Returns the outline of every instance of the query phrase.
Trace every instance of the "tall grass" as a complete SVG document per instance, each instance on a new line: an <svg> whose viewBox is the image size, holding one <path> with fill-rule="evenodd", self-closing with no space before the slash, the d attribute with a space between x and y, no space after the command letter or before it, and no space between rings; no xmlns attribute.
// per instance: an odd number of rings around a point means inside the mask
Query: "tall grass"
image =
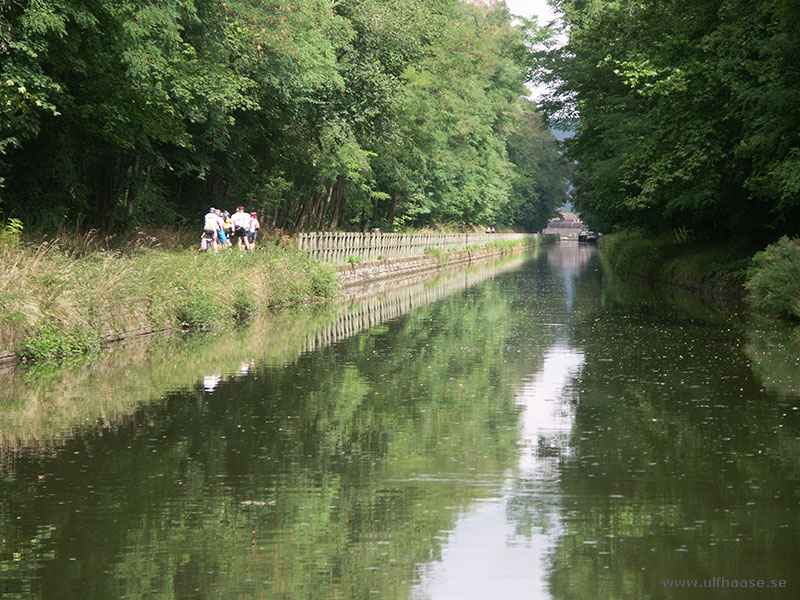
<svg viewBox="0 0 800 600"><path fill-rule="evenodd" d="M62 238L27 247L0 245L0 352L16 352L23 358L59 357L86 351L99 346L102 340L134 331L150 331L174 327L213 328L231 319L244 318L268 307L331 297L335 293L336 281L333 272L312 261L295 249L267 242L251 253L223 250L216 254L184 250L167 250L134 245L124 251L112 249L88 234L67 239Z"/></svg>
<svg viewBox="0 0 800 600"><path fill-rule="evenodd" d="M536 237L529 237L531 238L526 238L511 240L504 240L488 242L484 246L487 248L494 248L499 249L505 252L515 247L523 245L537 246L544 242L540 238Z"/></svg>

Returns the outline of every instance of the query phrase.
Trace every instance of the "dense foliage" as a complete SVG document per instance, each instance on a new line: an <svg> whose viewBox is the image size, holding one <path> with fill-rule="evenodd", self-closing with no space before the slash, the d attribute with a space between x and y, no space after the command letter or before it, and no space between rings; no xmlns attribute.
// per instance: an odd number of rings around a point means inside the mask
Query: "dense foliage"
<svg viewBox="0 0 800 600"><path fill-rule="evenodd" d="M800 240L784 237L754 256L746 287L750 304L758 312L781 316L785 318L800 319Z"/></svg>
<svg viewBox="0 0 800 600"><path fill-rule="evenodd" d="M553 170L555 143L526 99L525 81L532 74L529 41L539 33L528 23L514 25L505 4L444 0L169 0L39 0L32 2L0 1L0 190L5 214L42 228L80 220L109 229L148 222L198 221L209 205L234 206L240 203L261 212L263 225L293 230L329 228L408 227L435 223L516 225L538 230L562 200L566 185L562 167Z"/></svg>
<svg viewBox="0 0 800 600"><path fill-rule="evenodd" d="M549 55L548 73L551 80L560 82L546 109L549 119L572 122L577 130L569 151L578 164L575 181L577 206L595 226L608 230L635 226L652 231L681 229L697 237L720 238L746 236L759 245L800 231L800 46L800 4L795 0L752 2L741 0L615 0L611 1L555 0L569 34L567 45Z"/></svg>

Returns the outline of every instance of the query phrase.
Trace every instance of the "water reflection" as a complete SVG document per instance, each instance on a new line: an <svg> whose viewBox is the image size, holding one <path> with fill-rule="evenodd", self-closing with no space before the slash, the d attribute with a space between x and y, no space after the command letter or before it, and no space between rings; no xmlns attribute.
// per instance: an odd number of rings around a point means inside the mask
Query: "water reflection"
<svg viewBox="0 0 800 600"><path fill-rule="evenodd" d="M546 581L549 568L548 562L558 537L562 534L559 466L562 459L569 454L569 444L574 418L575 389L572 385L583 363L583 355L560 342L546 354L540 371L520 389L516 401L521 409L519 436L520 457L515 471L507 477L500 497L483 500L459 518L442 552L441 560L423 567L420 583L412 593L412 598L455 599L479 599L495 597L507 599L549 599Z"/></svg>
<svg viewBox="0 0 800 600"><path fill-rule="evenodd" d="M293 337L298 319L265 324L264 336L254 335L261 359L249 360L254 347L218 346L201 337L189 353L184 345L162 347L155 355L146 353L152 367L127 375L124 366L95 389L83 374L84 390L131 395L106 425L85 424L70 436L68 426L81 420L25 419L26 410L9 405L8 421L38 426L11 448L0 503L4 598L115 598L119 597L302 598L406 597L421 564L437 555L456 514L500 487L516 453L517 413L512 387L551 343L551 333L534 331L524 314L515 312L499 276L495 282L453 286L440 301L420 306L411 298L380 306L361 301L335 321ZM405 307L379 326L362 326L386 306ZM533 343L509 352L509 341L521 332ZM46 431L61 432L55 443L36 446ZM157 400L138 402L148 381ZM65 396L77 407L78 393ZM430 287L418 292L430 300ZM100 401L92 409L106 410Z"/></svg>
<svg viewBox="0 0 800 600"><path fill-rule="evenodd" d="M797 326L791 327L783 323L765 322L759 322L757 327L749 329L746 333L746 340L745 351L752 364L754 372L766 389L773 391L784 397L800 397L800 330Z"/></svg>
<svg viewBox="0 0 800 600"><path fill-rule="evenodd" d="M554 598L687 598L686 586L704 587L694 592L708 598L761 597L796 597L797 582L791 583L798 547L800 497L796 483L800 469L800 400L790 380L797 361L777 351L773 341L736 328L737 316L713 311L685 297L673 303L671 290L648 289L612 279L602 282L602 304L575 316L570 328L570 338L584 350L584 360L570 452L559 468L563 532L553 550L549 584ZM764 582L761 592L712 585L717 579Z"/></svg>
<svg viewBox="0 0 800 600"><path fill-rule="evenodd" d="M47 363L28 369L0 369L0 389L4 391L0 408L0 466L13 471L13 462L19 453L48 453L86 429L107 430L126 424L137 409L152 402L162 401L171 392L201 388L210 394L226 381L244 376L255 369L257 357L260 364L281 365L361 332L516 268L530 258L530 254L505 257L478 267L460 269L440 276L431 273L407 278L402 281L382 282L370 287L347 290L342 302L335 306L275 312L245 327L222 333L141 338L109 350L106 356L95 357L88 364L80 360L62 365Z"/></svg>
<svg viewBox="0 0 800 600"><path fill-rule="evenodd" d="M449 599L520 598L550 599L547 584L550 557L562 532L559 464L569 455L577 397L574 383L580 372L584 358L580 349L572 347L566 336L568 317L575 307L576 282L594 252L594 248L576 244L563 244L547 253L547 263L551 269L536 283L546 285L551 295L554 281L563 283L564 310L552 305L544 321L554 327L556 339L544 356L539 371L522 382L515 401L520 410L517 466L506 476L500 497L484 499L460 516L442 551L441 559L423 567L420 582L411 593L413 598Z"/></svg>
<svg viewBox="0 0 800 600"><path fill-rule="evenodd" d="M579 277L589 261L596 253L596 246L568 241L560 243L556 251L550 251L547 256L552 272L561 278L564 284L564 297L567 309L571 311L574 307L576 298L576 285Z"/></svg>

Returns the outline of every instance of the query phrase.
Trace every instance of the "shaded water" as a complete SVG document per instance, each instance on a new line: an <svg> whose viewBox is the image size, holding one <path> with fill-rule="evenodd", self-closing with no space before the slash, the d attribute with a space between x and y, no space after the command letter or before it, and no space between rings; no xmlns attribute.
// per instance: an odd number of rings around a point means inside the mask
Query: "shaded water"
<svg viewBox="0 0 800 600"><path fill-rule="evenodd" d="M440 282L396 291L331 312L298 312L277 316L240 331L178 343L157 340L73 370L5 373L0 384L8 396L0 410L2 465L0 491L0 598L676 598L797 597L800 582L793 574L800 545L797 479L800 472L800 375L796 341L778 331L736 329L733 322L679 296L673 300L603 277L592 249L563 243L529 260L455 275Z"/></svg>

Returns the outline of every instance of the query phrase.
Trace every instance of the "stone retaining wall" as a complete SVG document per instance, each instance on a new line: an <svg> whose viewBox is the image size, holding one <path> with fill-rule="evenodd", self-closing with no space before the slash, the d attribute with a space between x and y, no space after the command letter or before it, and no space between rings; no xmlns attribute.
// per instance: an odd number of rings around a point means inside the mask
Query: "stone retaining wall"
<svg viewBox="0 0 800 600"><path fill-rule="evenodd" d="M519 252L530 249L532 245L519 245L509 249L487 248L470 249L448 252L441 255L430 254L421 256L403 257L350 264L337 265L336 270L344 287L366 285L381 280L406 277L423 273L447 268L453 266L477 263L505 254Z"/></svg>

